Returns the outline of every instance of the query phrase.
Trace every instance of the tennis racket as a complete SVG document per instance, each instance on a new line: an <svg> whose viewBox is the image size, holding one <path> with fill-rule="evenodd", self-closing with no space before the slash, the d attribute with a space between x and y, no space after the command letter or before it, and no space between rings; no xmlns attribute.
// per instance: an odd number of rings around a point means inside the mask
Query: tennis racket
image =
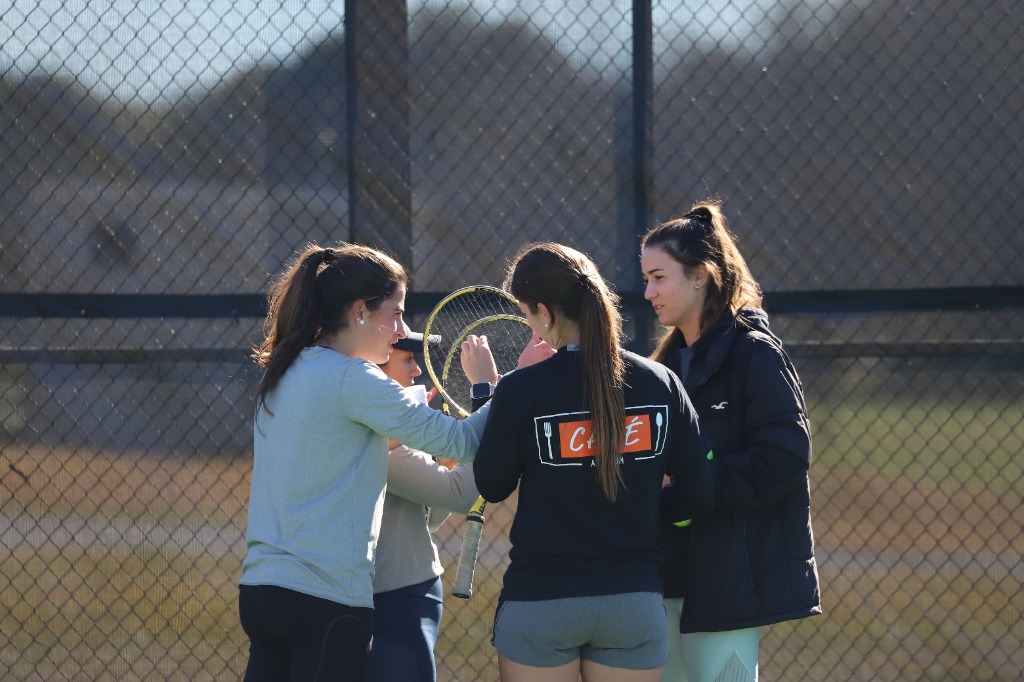
<svg viewBox="0 0 1024 682"><path fill-rule="evenodd" d="M469 415L471 383L462 370L461 359L461 344L468 335L486 336L499 373L504 374L516 368L520 354L529 342L532 333L514 298L506 292L494 287L479 285L460 289L442 299L430 314L424 332L424 355L427 372L443 400L443 410L459 418ZM453 596L468 599L472 594L473 581L484 524L485 501L481 496L467 514L456 577L452 590ZM432 333L453 341L450 347L430 347L427 340Z"/></svg>
<svg viewBox="0 0 1024 682"><path fill-rule="evenodd" d="M503 290L490 286L478 285L457 290L441 300L429 315L424 332L424 358L428 374L443 399L443 409L454 416L464 417L469 415L471 383L462 370L461 361L461 344L468 335L486 336L499 373L504 374L516 368L519 356L530 340L531 331L514 298ZM430 346L427 341L430 335L439 335L451 344L447 348L443 345Z"/></svg>

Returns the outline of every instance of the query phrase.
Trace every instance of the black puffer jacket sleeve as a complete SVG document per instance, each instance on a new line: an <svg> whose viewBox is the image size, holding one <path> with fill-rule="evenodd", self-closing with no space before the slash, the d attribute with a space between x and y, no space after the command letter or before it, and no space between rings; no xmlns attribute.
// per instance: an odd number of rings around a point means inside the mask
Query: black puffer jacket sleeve
<svg viewBox="0 0 1024 682"><path fill-rule="evenodd" d="M787 358L769 337L755 331L736 337L735 344L749 344L749 348L735 348L738 357L749 356L750 360L745 370L744 412L746 416L745 447L713 460L712 469L715 482L716 508L746 511L763 511L790 493L804 488L811 459L811 436L799 382Z"/></svg>

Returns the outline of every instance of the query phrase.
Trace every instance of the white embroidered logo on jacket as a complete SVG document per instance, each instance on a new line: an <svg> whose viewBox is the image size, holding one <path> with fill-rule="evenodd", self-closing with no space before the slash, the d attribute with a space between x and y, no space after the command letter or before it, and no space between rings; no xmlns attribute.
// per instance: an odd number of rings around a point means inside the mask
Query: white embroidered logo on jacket
<svg viewBox="0 0 1024 682"><path fill-rule="evenodd" d="M724 410L727 405L728 405L728 401L723 401L719 403L711 406L711 409L716 410Z"/></svg>

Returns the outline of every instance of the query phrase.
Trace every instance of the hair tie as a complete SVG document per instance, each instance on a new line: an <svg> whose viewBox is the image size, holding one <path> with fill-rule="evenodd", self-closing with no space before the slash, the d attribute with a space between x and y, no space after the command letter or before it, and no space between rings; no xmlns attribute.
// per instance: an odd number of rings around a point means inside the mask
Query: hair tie
<svg viewBox="0 0 1024 682"><path fill-rule="evenodd" d="M706 208L699 208L686 213L681 220L694 220L706 224L711 224L711 216Z"/></svg>
<svg viewBox="0 0 1024 682"><path fill-rule="evenodd" d="M322 264L330 264L336 260L336 254L333 248L328 247L323 249L321 253L322 259Z"/></svg>

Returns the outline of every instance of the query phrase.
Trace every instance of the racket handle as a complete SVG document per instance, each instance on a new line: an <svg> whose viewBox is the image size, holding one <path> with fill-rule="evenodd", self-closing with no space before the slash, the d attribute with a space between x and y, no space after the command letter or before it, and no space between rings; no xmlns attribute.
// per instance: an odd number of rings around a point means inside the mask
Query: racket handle
<svg viewBox="0 0 1024 682"><path fill-rule="evenodd" d="M472 588L484 523L484 517L482 513L472 511L467 514L465 530L461 548L456 577L452 589L452 595L459 598L468 599L472 594Z"/></svg>

